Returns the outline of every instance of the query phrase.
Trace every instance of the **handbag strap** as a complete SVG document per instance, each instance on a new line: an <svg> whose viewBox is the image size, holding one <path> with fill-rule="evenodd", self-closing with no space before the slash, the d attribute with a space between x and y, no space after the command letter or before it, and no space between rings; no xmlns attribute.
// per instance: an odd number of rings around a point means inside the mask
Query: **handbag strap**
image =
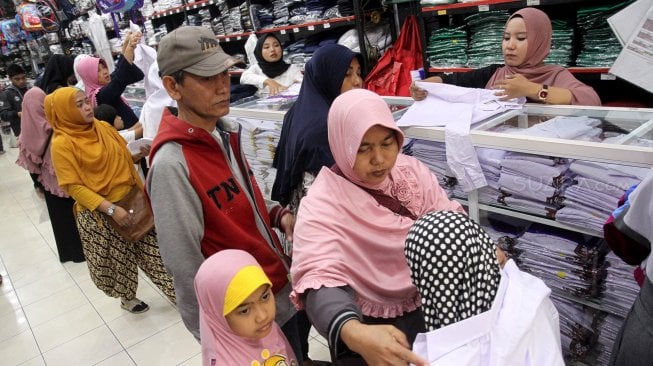
<svg viewBox="0 0 653 366"><path fill-rule="evenodd" d="M415 215L396 198L389 195L385 194L380 191L367 188L354 183L354 184L368 193L381 205L387 208L394 213L406 217L408 217L416 221L418 217ZM331 168L333 172L346 179L342 172L338 166L334 164Z"/></svg>

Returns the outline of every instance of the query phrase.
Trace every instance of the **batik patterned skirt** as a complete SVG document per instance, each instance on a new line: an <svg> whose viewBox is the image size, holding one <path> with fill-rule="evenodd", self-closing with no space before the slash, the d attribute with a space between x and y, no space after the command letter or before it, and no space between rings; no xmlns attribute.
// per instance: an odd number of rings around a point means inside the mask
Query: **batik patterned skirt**
<svg viewBox="0 0 653 366"><path fill-rule="evenodd" d="M94 211L84 210L76 214L77 224L91 278L97 287L110 297L123 297L130 301L135 297L138 284L138 268L140 267L143 271L162 292L174 303L175 295L172 279L166 271L161 259L155 231L154 229L139 241L129 242L122 238L108 222L106 216Z"/></svg>

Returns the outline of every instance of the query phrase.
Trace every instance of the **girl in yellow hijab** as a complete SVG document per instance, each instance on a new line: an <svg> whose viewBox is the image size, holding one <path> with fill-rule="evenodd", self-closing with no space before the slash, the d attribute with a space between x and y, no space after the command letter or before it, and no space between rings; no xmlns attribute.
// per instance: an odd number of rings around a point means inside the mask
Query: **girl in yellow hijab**
<svg viewBox="0 0 653 366"><path fill-rule="evenodd" d="M46 97L44 103L46 116L54 131L51 146L51 154L59 185L75 200L76 220L91 277L97 287L110 297L121 297L121 308L139 314L149 309L147 304L135 297L138 284L138 267L140 267L171 301L175 300L173 284L162 263L154 229L138 242L128 242L119 235L108 222L103 212L122 226L131 220L128 211L114 204L127 194L135 184L142 190L143 185L134 167L133 163L141 158L144 151L133 157L122 138L110 124L93 118L93 110L85 93L77 88L66 87L58 89Z"/></svg>

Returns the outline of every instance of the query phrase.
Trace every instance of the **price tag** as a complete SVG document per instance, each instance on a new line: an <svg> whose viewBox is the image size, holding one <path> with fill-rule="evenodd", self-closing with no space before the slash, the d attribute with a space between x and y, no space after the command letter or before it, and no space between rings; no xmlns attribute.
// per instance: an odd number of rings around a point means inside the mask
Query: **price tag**
<svg viewBox="0 0 653 366"><path fill-rule="evenodd" d="M180 9L176 9L175 12L175 13L179 13L180 11Z"/></svg>
<svg viewBox="0 0 653 366"><path fill-rule="evenodd" d="M285 29L281 29L280 32L280 34L283 34L281 35L286 34L286 30Z"/></svg>
<svg viewBox="0 0 653 366"><path fill-rule="evenodd" d="M241 40L242 37L241 36L237 36L236 39L237 40Z"/></svg>
<svg viewBox="0 0 653 366"><path fill-rule="evenodd" d="M226 37L225 40L225 42L230 42L230 38L228 37Z"/></svg>
<svg viewBox="0 0 653 366"><path fill-rule="evenodd" d="M437 15L441 16L443 15L447 15L447 10L445 9L441 10L439 10L437 11Z"/></svg>
<svg viewBox="0 0 653 366"><path fill-rule="evenodd" d="M527 6L538 6L540 5L540 1L538 0L527 0Z"/></svg>
<svg viewBox="0 0 653 366"><path fill-rule="evenodd" d="M480 12L484 12L489 11L489 5L479 5L478 7L478 11Z"/></svg>
<svg viewBox="0 0 653 366"><path fill-rule="evenodd" d="M192 8L192 9L196 9L197 7L197 5L193 5Z"/></svg>
<svg viewBox="0 0 653 366"><path fill-rule="evenodd" d="M310 25L306 28L310 31L314 31L315 29L316 28L312 25Z"/></svg>
<svg viewBox="0 0 653 366"><path fill-rule="evenodd" d="M609 73L601 73L600 75L600 79L603 80L615 80L618 78L614 75Z"/></svg>
<svg viewBox="0 0 653 366"><path fill-rule="evenodd" d="M331 24L330 26L330 23L324 23L323 26L323 28L327 29L325 28L330 28Z"/></svg>
<svg viewBox="0 0 653 366"><path fill-rule="evenodd" d="M299 28L293 28L293 32L296 33L300 32L299 31Z"/></svg>

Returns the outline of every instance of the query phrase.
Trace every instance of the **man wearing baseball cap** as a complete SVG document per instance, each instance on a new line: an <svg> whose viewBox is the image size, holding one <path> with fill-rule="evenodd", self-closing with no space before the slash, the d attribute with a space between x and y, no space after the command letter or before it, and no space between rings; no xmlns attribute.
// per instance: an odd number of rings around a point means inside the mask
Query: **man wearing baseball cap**
<svg viewBox="0 0 653 366"><path fill-rule="evenodd" d="M222 50L213 32L209 28L184 26L163 37L159 45L157 59L164 87L172 99L177 102L178 111L166 107L151 149L150 160L152 165L147 180L147 190L151 200L162 259L173 278L177 299L177 307L187 328L199 339L199 309L193 286L194 277L202 262L214 253L226 249L242 249L252 254L261 265L272 283L277 309L276 319L297 354L301 354L295 317L296 311L289 301L290 287L288 272L289 262L272 227L280 229L291 240L296 217L278 204L267 205L261 193L240 145L240 126L228 118L230 95L230 81L229 68L239 62Z"/></svg>

